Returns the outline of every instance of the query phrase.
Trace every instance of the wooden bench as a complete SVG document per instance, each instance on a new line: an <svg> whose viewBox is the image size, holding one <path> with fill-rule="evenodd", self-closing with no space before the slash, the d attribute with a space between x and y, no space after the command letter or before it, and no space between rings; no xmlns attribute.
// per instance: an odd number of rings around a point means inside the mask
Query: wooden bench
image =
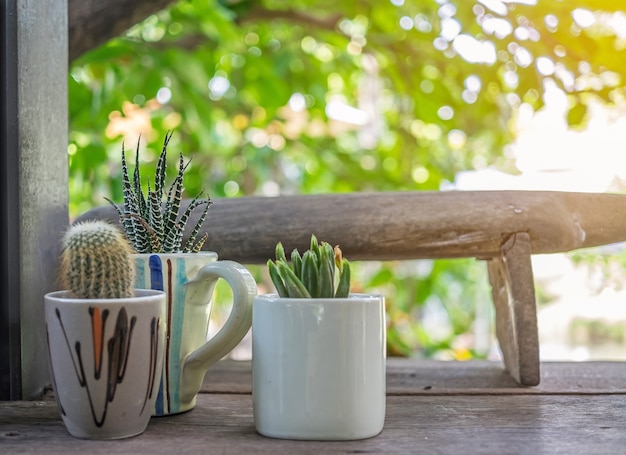
<svg viewBox="0 0 626 455"><path fill-rule="evenodd" d="M221 259L235 260L245 264L263 263L273 256L276 243L281 240L287 249L306 249L312 232L320 239L340 245L345 256L353 260L392 260L454 258L474 258L487 261L496 315L496 334L503 356L505 368L520 385L535 386L540 382L539 348L534 283L531 261L531 254L555 253L626 241L626 196L608 194L530 191L451 191L447 192L409 192L357 193L268 197L246 197L215 200L203 229L210 235L204 249L218 251ZM103 205L81 215L77 221L96 218L119 222L112 207ZM195 213L190 222L194 222L199 213Z"/></svg>
<svg viewBox="0 0 626 455"><path fill-rule="evenodd" d="M390 357L387 361L387 392L385 425L381 434L372 438L353 441L305 441L272 439L257 434L254 427L251 362L223 360L209 369L198 397L196 408L186 413L152 418L145 433L136 437L114 441L81 440L71 437L62 423L60 411L50 391L41 401L0 401L0 453L5 454L149 454L196 453L289 455L298 454L433 454L530 455L553 454L586 455L623 453L626 442L626 382L626 362L545 362L542 366L542 382L536 387L520 387L497 363L479 360L452 362Z"/></svg>

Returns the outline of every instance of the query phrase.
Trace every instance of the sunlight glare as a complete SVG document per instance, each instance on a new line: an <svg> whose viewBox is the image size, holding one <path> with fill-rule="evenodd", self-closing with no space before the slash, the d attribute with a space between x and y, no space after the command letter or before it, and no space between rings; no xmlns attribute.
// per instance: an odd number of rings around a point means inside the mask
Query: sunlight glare
<svg viewBox="0 0 626 455"><path fill-rule="evenodd" d="M441 21L441 31L440 35L448 41L453 41L459 34L461 30L461 25L456 19L448 18Z"/></svg>
<svg viewBox="0 0 626 455"><path fill-rule="evenodd" d="M515 63L524 68L528 67L532 62L533 58L530 52L526 49L520 46L514 51L514 59Z"/></svg>
<svg viewBox="0 0 626 455"><path fill-rule="evenodd" d="M460 34L455 38L452 44L453 48L462 58L471 63L480 63L493 64L496 60L496 49L494 44L490 41L480 41L472 36L464 34Z"/></svg>
<svg viewBox="0 0 626 455"><path fill-rule="evenodd" d="M467 89L473 92L477 92L480 91L482 84L481 80L478 76L474 75L470 75L465 79L464 84Z"/></svg>
<svg viewBox="0 0 626 455"><path fill-rule="evenodd" d="M545 57L538 57L536 60L536 66L539 73L544 76L549 76L555 73L555 65L553 61L549 58Z"/></svg>
<svg viewBox="0 0 626 455"><path fill-rule="evenodd" d="M503 16L508 13L508 8L504 2L500 0L478 0L480 3L495 13Z"/></svg>
<svg viewBox="0 0 626 455"><path fill-rule="evenodd" d="M210 95L211 99L221 99L230 87L230 83L228 79L222 75L217 74L208 82L208 87L210 91Z"/></svg>
<svg viewBox="0 0 626 455"><path fill-rule="evenodd" d="M400 19L399 23L400 27L404 30L411 30L414 26L414 22L412 18L408 16L402 16Z"/></svg>
<svg viewBox="0 0 626 455"><path fill-rule="evenodd" d="M593 25L596 20L595 16L593 12L582 8L578 8L572 11L572 17L578 26L584 29L589 27Z"/></svg>
<svg viewBox="0 0 626 455"><path fill-rule="evenodd" d="M291 109L295 112L299 112L303 111L306 107L306 102L305 98L303 94L298 92L293 94L292 95L289 100L288 104Z"/></svg>
<svg viewBox="0 0 626 455"><path fill-rule="evenodd" d="M492 34L499 39L503 39L504 38L512 33L513 29L512 25L506 20L501 18L490 17L486 17L481 24L484 32L488 34Z"/></svg>
<svg viewBox="0 0 626 455"><path fill-rule="evenodd" d="M166 87L161 87L158 91L156 95L156 98L159 103L163 105L168 103L171 99L172 95L172 93L170 89Z"/></svg>

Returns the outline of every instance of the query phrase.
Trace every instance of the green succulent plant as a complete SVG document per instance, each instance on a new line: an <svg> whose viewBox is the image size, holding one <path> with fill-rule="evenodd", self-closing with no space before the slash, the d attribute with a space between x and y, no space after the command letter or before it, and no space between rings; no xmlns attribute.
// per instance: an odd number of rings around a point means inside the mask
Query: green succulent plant
<svg viewBox="0 0 626 455"><path fill-rule="evenodd" d="M68 289L73 297L94 299L99 298L124 298L133 296L134 275L135 270L132 258L133 249L118 228L113 225L103 221L87 221L70 226L63 236L63 248L61 258L61 279L64 289Z"/></svg>
<svg viewBox="0 0 626 455"><path fill-rule="evenodd" d="M199 252L207 239L208 233L196 240L211 203L210 197L201 200L202 192L196 196L181 215L180 208L183 190L183 178L186 166L180 153L178 173L166 192L165 185L167 147L172 135L169 131L165 137L162 150L157 163L153 190L148 181L147 194L143 193L139 167L139 150L140 140L138 140L136 154L136 163L131 183L126 161L124 148L122 144L122 170L124 203L122 209L109 198L105 198L117 211L126 236L138 253L180 253ZM204 206L201 216L191 232L187 241L183 244L183 235L190 215L195 208Z"/></svg>
<svg viewBox="0 0 626 455"><path fill-rule="evenodd" d="M282 242L277 243L275 253L276 257L275 261L270 259L267 264L270 277L280 297L297 298L344 298L349 296L350 290L350 265L348 260L342 257L342 252L338 246L333 247L326 242L319 243L316 237L312 234L310 248L301 255L296 248L291 252L291 261L287 260Z"/></svg>

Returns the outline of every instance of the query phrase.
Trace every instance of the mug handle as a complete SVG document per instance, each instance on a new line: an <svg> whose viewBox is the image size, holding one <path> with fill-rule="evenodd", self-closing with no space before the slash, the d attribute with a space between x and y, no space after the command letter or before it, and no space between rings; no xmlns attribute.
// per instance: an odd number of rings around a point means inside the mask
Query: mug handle
<svg viewBox="0 0 626 455"><path fill-rule="evenodd" d="M257 287L256 282L248 270L239 263L227 260L212 262L202 267L192 281L216 281L220 278L224 279L232 289L233 301L231 312L224 326L212 337L201 346L188 355L183 363L181 394L181 401L193 398L200 389L208 368L221 359L237 346L247 333L251 326L252 320L252 307L254 298L257 294Z"/></svg>

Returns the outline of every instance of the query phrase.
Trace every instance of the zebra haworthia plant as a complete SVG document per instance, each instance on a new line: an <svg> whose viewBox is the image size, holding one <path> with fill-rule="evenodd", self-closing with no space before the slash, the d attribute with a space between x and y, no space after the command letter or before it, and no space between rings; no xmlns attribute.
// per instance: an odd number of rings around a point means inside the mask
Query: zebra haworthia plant
<svg viewBox="0 0 626 455"><path fill-rule="evenodd" d="M326 242L319 243L316 237L312 234L310 248L301 255L296 248L291 252L291 261L287 260L282 242L277 243L275 254L276 261L270 259L267 263L269 273L272 281L280 297L297 298L345 298L349 296L350 290L350 265L347 259L343 258L341 250L338 246L333 247Z"/></svg>
<svg viewBox="0 0 626 455"><path fill-rule="evenodd" d="M153 190L148 182L147 193L144 197L139 169L139 140L137 144L135 167L132 182L129 176L124 147L122 145L122 169L124 204L122 209L110 199L105 198L117 211L126 236L138 253L180 253L199 252L208 237L208 233L196 240L197 236L204 221L211 202L210 198L201 199L202 192L196 196L181 215L180 210L183 188L183 176L187 166L184 162L182 153L180 154L178 172L174 180L166 191L165 186L167 146L172 136L172 132L166 134L162 150L157 163ZM183 245L183 235L190 215L194 209L203 206L204 208L187 241Z"/></svg>

